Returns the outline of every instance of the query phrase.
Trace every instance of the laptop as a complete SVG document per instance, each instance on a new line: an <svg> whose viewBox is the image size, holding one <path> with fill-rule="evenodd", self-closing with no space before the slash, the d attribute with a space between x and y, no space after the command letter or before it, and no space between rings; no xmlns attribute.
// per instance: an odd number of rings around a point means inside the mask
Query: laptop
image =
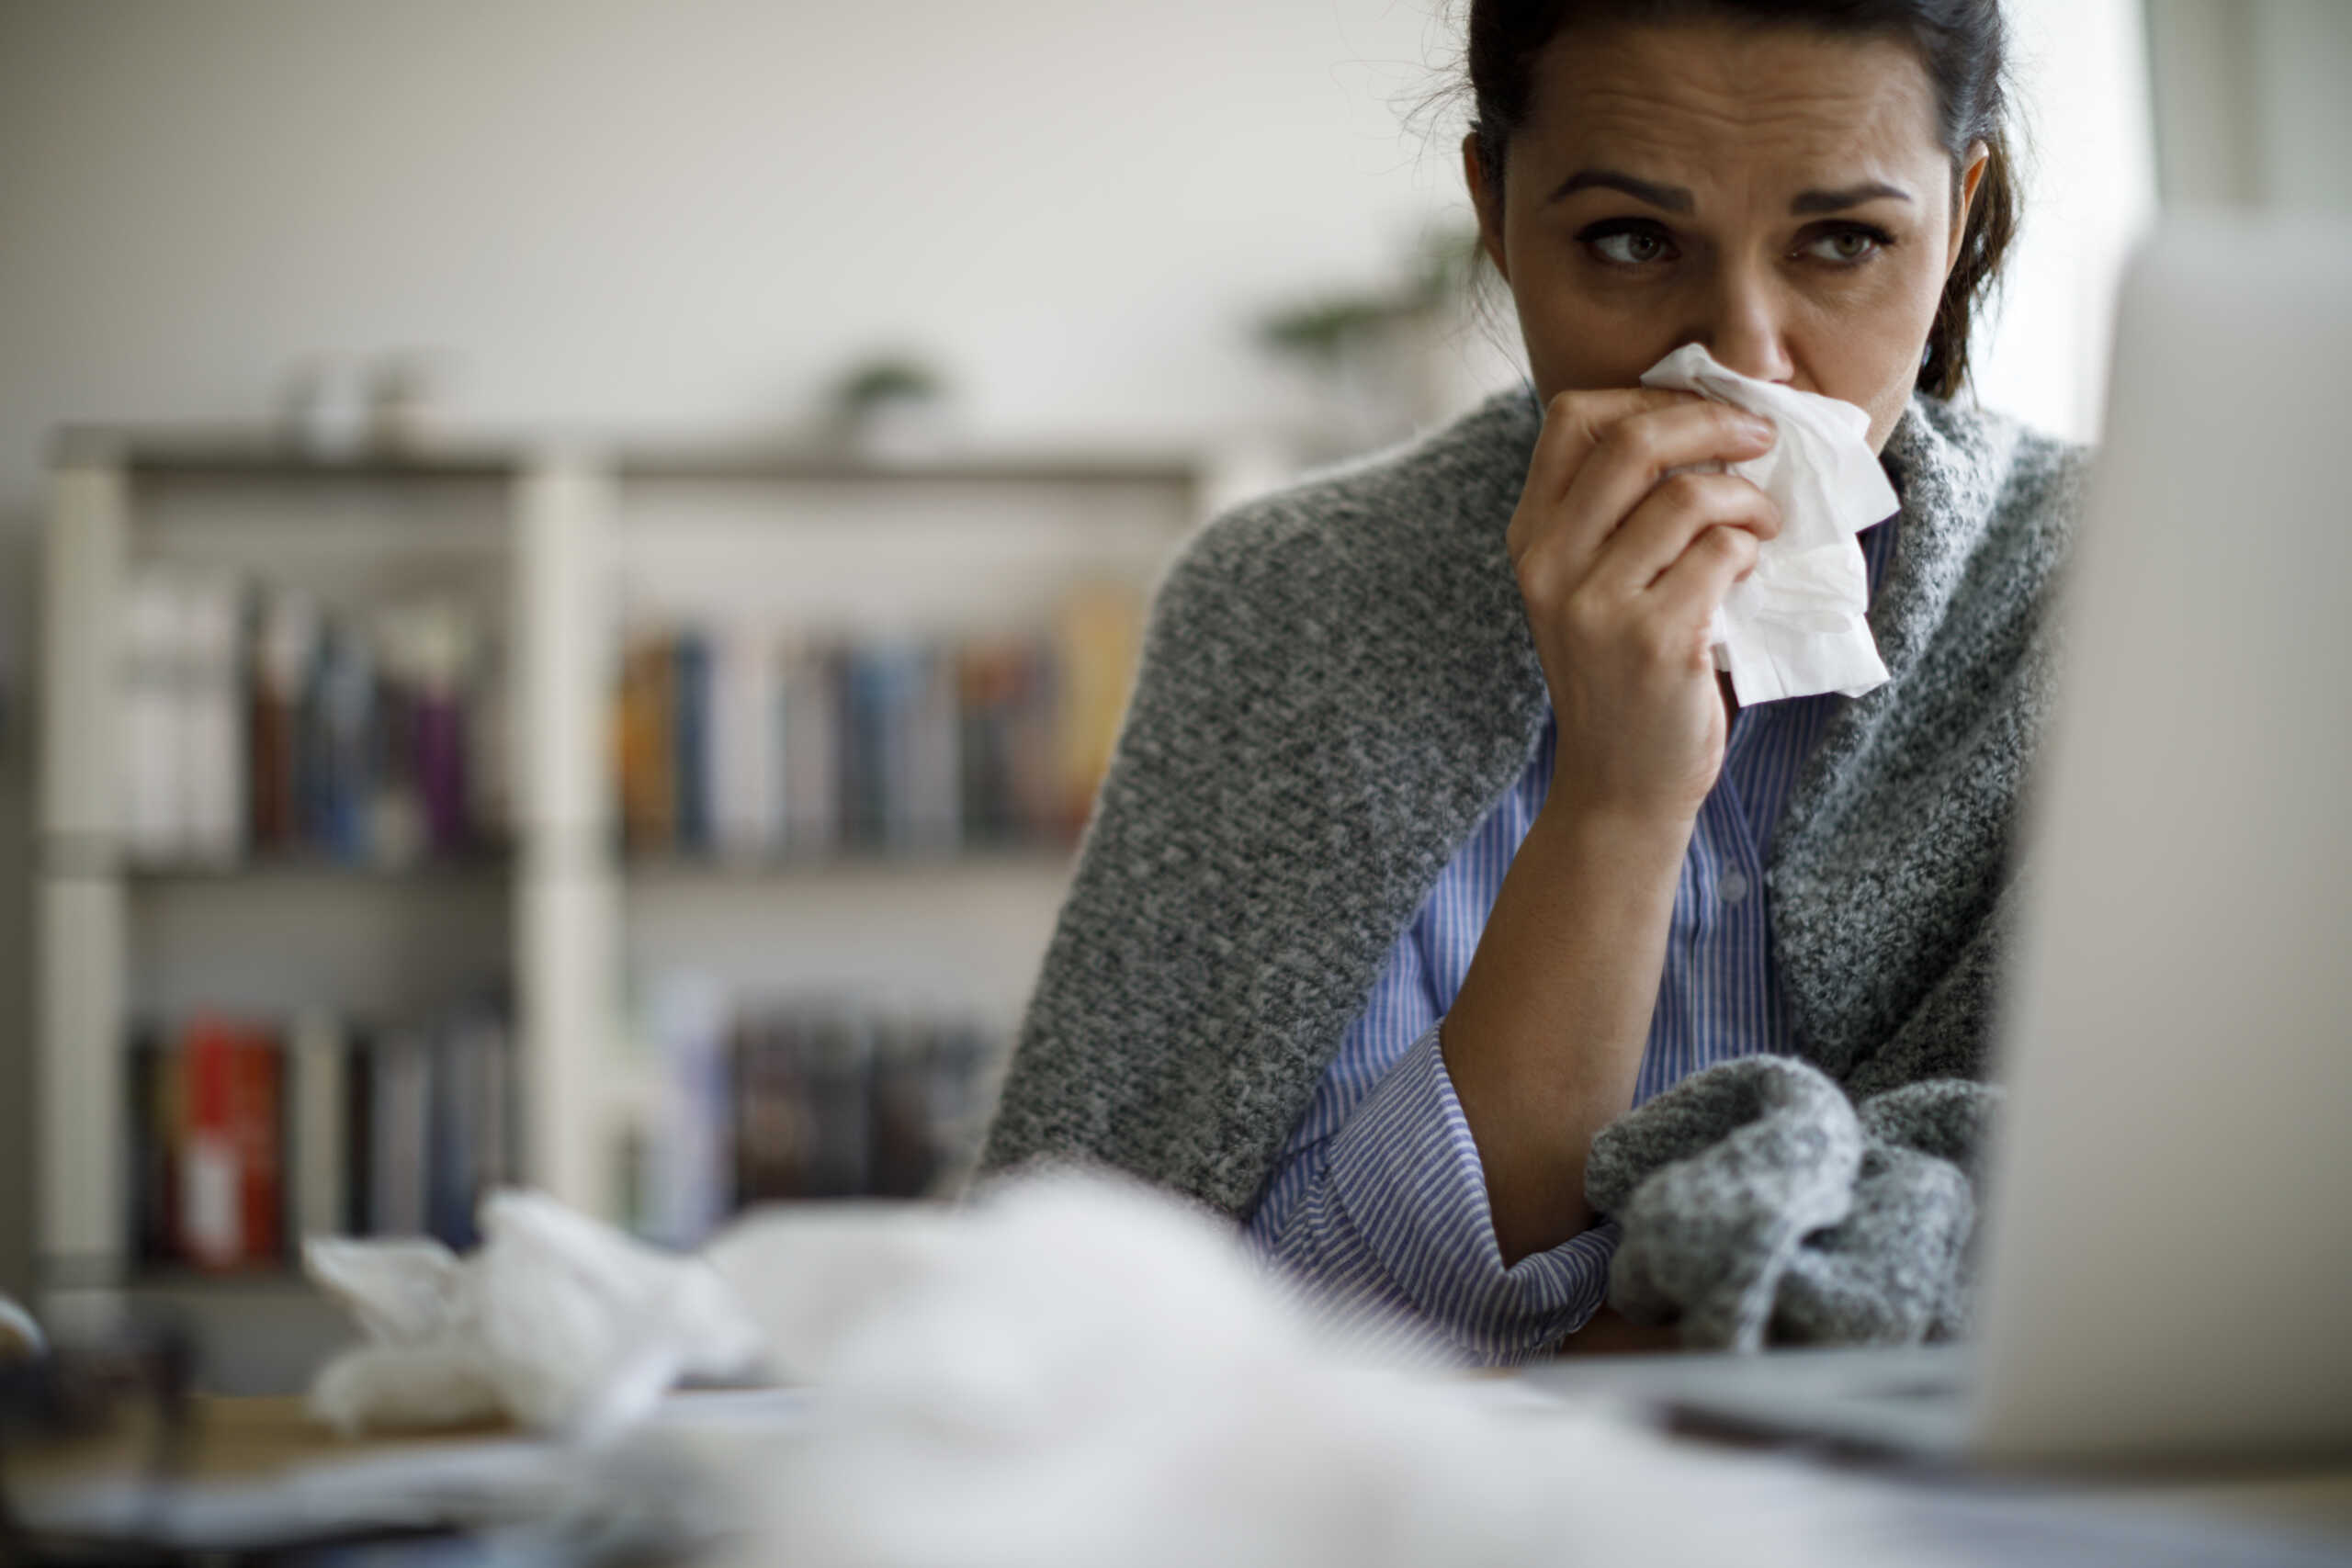
<svg viewBox="0 0 2352 1568"><path fill-rule="evenodd" d="M2352 1454L2352 223L2242 215L2169 224L2137 256L2120 299L2106 431L2062 607L2067 671L2021 829L2030 910L2006 995L1995 1074L2011 1089L1990 1164L1976 1337L1969 1345L1570 1360L1532 1374L1542 1385L1634 1395L1699 1422L2004 1468Z"/></svg>

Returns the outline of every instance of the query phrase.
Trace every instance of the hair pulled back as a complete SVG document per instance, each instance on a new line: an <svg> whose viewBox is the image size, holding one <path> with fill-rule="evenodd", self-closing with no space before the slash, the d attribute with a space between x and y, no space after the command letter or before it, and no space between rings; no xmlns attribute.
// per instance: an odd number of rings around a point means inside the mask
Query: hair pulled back
<svg viewBox="0 0 2352 1568"><path fill-rule="evenodd" d="M1471 0L1467 34L1467 71L1475 107L1471 131L1487 188L1499 193L1510 144L1529 116L1534 60L1562 29L1572 25L1675 22L1718 17L1761 25L1810 26L1838 34L1898 36L1915 47L1937 92L1939 142L1953 160L1955 200L1962 161L1972 143L1983 143L1990 153L1930 333L1916 388L1939 398L1953 396L1967 378L1972 312L1990 295L2017 228L2018 198L2006 123L2006 29L1998 0Z"/></svg>

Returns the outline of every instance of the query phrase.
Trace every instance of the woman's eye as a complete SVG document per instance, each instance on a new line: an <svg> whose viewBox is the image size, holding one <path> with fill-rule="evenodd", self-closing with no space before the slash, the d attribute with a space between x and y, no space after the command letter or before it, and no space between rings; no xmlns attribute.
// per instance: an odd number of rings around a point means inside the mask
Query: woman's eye
<svg viewBox="0 0 2352 1568"><path fill-rule="evenodd" d="M1651 229L1609 231L1593 236L1588 241L1605 260L1623 265L1643 265L1661 258L1670 248L1663 235Z"/></svg>
<svg viewBox="0 0 2352 1568"><path fill-rule="evenodd" d="M1850 227L1834 230L1819 235L1807 243L1804 249L1815 258L1841 265L1851 265L1865 260L1889 242L1883 234L1863 228Z"/></svg>

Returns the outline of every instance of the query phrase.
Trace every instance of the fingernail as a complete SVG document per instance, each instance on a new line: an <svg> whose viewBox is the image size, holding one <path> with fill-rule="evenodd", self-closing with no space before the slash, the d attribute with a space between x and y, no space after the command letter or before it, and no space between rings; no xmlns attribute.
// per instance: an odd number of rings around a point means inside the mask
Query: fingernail
<svg viewBox="0 0 2352 1568"><path fill-rule="evenodd" d="M1770 440L1776 436L1776 428L1771 422L1760 416L1750 413L1743 415L1743 423L1750 434L1760 439Z"/></svg>

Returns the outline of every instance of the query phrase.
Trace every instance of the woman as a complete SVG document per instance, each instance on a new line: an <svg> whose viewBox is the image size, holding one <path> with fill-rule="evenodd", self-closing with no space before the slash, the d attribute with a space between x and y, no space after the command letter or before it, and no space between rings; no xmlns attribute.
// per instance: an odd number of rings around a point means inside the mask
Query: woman
<svg viewBox="0 0 2352 1568"><path fill-rule="evenodd" d="M1524 1358L1583 1325L1603 1297L1613 1231L1585 1204L1583 1168L1595 1132L1685 1074L1748 1052L1801 1054L1859 1094L1931 1077L1982 1074L1990 984L2009 920L2006 844L2052 674L2042 605L2074 512L2081 453L1947 400L1965 377L1971 313L1992 282L2012 228L1996 0L1474 0L1467 49L1476 118L1463 152L1486 254L1512 291L1533 380L1413 448L1248 506L1204 529L1161 585L1136 695L991 1129L988 1163L1091 1156L1193 1194L1237 1217L1271 1253L1350 1300L1405 1314L1484 1360ZM1721 404L1634 386L1649 365L1694 340L1731 369L1858 404L1903 505L1863 536L1884 686L1736 709L1706 645L1711 614L1780 525L1769 499L1715 465L1768 450L1770 426Z"/></svg>

